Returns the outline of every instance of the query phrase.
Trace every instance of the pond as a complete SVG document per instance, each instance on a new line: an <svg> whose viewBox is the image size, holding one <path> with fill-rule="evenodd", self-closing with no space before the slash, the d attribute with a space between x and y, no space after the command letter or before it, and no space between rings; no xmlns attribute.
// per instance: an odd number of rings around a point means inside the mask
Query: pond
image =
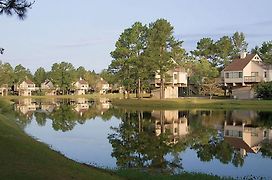
<svg viewBox="0 0 272 180"><path fill-rule="evenodd" d="M53 149L76 161L93 165L98 167L114 169L119 168L133 168L171 173L190 172L199 172L221 176L242 177L262 177L272 179L272 111L238 110L211 110L207 109L161 110L146 111L141 109L128 109L113 107L105 98L97 102L83 98L79 99L60 99L44 100L22 99L15 103L18 124L24 128L25 132L39 141L46 143Z"/></svg>

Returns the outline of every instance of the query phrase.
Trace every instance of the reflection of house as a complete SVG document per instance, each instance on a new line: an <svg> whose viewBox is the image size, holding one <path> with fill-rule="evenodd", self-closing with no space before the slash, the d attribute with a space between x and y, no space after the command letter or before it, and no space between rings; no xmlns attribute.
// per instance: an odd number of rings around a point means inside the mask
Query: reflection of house
<svg viewBox="0 0 272 180"><path fill-rule="evenodd" d="M4 84L0 86L0 96L7 96L8 94L8 85L6 84Z"/></svg>
<svg viewBox="0 0 272 180"><path fill-rule="evenodd" d="M232 95L237 98L242 99L249 99L254 97L254 94L253 85L262 81L271 81L272 79L272 69L264 64L261 59L257 54L251 54L241 53L240 58L240 59L233 60L221 73L222 75L224 85L232 89Z"/></svg>
<svg viewBox="0 0 272 180"><path fill-rule="evenodd" d="M52 113L56 106L55 104L50 104L42 103L40 108L42 108L40 109L49 114Z"/></svg>
<svg viewBox="0 0 272 180"><path fill-rule="evenodd" d="M177 98L185 95L186 89L185 91L185 87L187 87L187 74L184 69L185 68L177 67L170 70L167 72L167 76L164 81L165 81L165 87L164 98ZM152 92L155 97L160 97L160 92L161 78L159 74L156 74L155 77L155 85L156 89Z"/></svg>
<svg viewBox="0 0 272 180"><path fill-rule="evenodd" d="M35 85L31 80L27 79L27 80L22 81L19 85L17 90L19 94L19 96L31 96L33 91L37 90L36 89Z"/></svg>
<svg viewBox="0 0 272 180"><path fill-rule="evenodd" d="M109 109L111 104L110 103L109 99L107 98L100 98L100 102L103 110L108 110Z"/></svg>
<svg viewBox="0 0 272 180"><path fill-rule="evenodd" d="M59 104L55 101L57 99L47 99L42 101L41 101L40 105L40 109L44 112L48 114L52 113L54 110Z"/></svg>
<svg viewBox="0 0 272 180"><path fill-rule="evenodd" d="M35 110L39 107L38 106L34 101L33 103L32 99L27 98L25 99L20 99L16 105L16 110L20 112L28 118L32 118L31 117L34 111L37 111Z"/></svg>
<svg viewBox="0 0 272 180"><path fill-rule="evenodd" d="M75 106L74 110L82 116L87 110L88 112L89 106L88 99L84 98L78 98L77 97Z"/></svg>
<svg viewBox="0 0 272 180"><path fill-rule="evenodd" d="M56 90L53 84L50 80L46 79L48 80L45 80L45 82L41 84L41 92L42 90L45 94L46 95L56 95Z"/></svg>
<svg viewBox="0 0 272 180"><path fill-rule="evenodd" d="M158 136L163 133L169 133L169 138L171 138L171 142L175 144L176 143L177 143L179 138L188 134L189 132L189 126L188 119L176 110L169 110L165 111L153 111L152 113L152 117L155 118L155 132L156 136Z"/></svg>
<svg viewBox="0 0 272 180"><path fill-rule="evenodd" d="M258 127L252 127L251 125L241 121L237 121L227 122L225 120L224 129L224 140L234 147L235 148L240 150L240 152L243 156L247 154L248 153L256 153L260 150L262 141L266 139L272 140L272 130Z"/></svg>
<svg viewBox="0 0 272 180"><path fill-rule="evenodd" d="M89 87L88 82L81 78L76 82L74 84L75 90L75 94L78 95L82 95L86 94L87 90L88 92Z"/></svg>

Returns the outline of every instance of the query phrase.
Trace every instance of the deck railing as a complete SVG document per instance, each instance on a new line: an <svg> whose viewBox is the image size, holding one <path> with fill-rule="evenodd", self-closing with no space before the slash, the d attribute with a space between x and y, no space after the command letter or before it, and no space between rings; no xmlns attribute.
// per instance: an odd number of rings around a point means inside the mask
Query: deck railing
<svg viewBox="0 0 272 180"><path fill-rule="evenodd" d="M258 76L244 76L244 82L260 82L261 80L262 79Z"/></svg>

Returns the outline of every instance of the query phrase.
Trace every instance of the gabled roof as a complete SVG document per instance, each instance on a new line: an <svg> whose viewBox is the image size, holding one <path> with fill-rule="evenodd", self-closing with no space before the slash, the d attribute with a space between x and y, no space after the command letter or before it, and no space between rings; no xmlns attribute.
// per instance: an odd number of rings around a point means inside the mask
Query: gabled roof
<svg viewBox="0 0 272 180"><path fill-rule="evenodd" d="M35 84L30 80L28 79L23 81L20 83L26 82L28 84Z"/></svg>
<svg viewBox="0 0 272 180"><path fill-rule="evenodd" d="M248 54L245 58L241 59L240 58L238 59L233 60L232 63L231 63L223 70L226 71L242 71L246 66L254 57L257 54Z"/></svg>
<svg viewBox="0 0 272 180"><path fill-rule="evenodd" d="M239 149L243 149L247 151L246 152L250 153L254 153L254 152L250 146L244 141L242 140L244 139L232 137L224 137L224 140L229 144L235 148Z"/></svg>
<svg viewBox="0 0 272 180"><path fill-rule="evenodd" d="M81 80L77 81L78 83L83 84L88 84L88 82L83 79L79 79Z"/></svg>
<svg viewBox="0 0 272 180"><path fill-rule="evenodd" d="M52 82L48 79L46 79L42 84L46 85Z"/></svg>

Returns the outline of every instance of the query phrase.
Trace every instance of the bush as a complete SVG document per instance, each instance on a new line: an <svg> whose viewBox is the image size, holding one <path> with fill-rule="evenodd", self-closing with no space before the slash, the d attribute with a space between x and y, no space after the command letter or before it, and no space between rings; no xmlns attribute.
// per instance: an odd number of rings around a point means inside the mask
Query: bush
<svg viewBox="0 0 272 180"><path fill-rule="evenodd" d="M256 91L258 99L259 98L268 99L272 99L272 82L263 82L261 83L256 86Z"/></svg>

